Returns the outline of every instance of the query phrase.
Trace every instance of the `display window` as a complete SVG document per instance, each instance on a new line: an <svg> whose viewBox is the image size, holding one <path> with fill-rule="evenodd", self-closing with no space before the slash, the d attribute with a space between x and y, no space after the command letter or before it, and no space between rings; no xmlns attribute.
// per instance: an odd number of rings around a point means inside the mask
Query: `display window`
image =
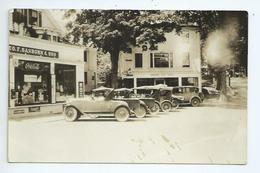
<svg viewBox="0 0 260 173"><path fill-rule="evenodd" d="M196 77L186 77L182 78L182 86L198 86L198 78Z"/></svg>
<svg viewBox="0 0 260 173"><path fill-rule="evenodd" d="M76 67L72 65L56 64L55 65L56 84L56 102L63 102L67 100L68 98L72 98L76 97Z"/></svg>
<svg viewBox="0 0 260 173"><path fill-rule="evenodd" d="M50 64L48 63L37 62L33 61L28 61L20 60L19 59L18 64L15 68L15 86L14 91L11 92L14 93L13 99L14 97L15 99L15 106L24 105L41 104L46 103L50 103L51 99L50 78Z"/></svg>

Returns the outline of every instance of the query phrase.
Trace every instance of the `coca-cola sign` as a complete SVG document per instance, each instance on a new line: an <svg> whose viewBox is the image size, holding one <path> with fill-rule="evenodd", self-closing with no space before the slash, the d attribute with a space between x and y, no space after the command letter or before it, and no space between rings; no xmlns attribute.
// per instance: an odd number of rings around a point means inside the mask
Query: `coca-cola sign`
<svg viewBox="0 0 260 173"><path fill-rule="evenodd" d="M26 62L24 65L24 69L29 70L40 70L40 64L38 63Z"/></svg>

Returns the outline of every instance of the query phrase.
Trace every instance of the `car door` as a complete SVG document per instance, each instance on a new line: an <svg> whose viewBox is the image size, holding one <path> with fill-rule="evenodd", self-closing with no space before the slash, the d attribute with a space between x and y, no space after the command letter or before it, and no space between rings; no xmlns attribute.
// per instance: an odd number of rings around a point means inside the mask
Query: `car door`
<svg viewBox="0 0 260 173"><path fill-rule="evenodd" d="M189 102L192 96L191 90L192 89L188 87L184 87L183 90L183 94L185 102Z"/></svg>
<svg viewBox="0 0 260 173"><path fill-rule="evenodd" d="M105 98L100 98L94 97L90 100L86 100L84 104L82 106L82 110L83 108L84 112L89 113L96 113L109 112L107 101L106 102Z"/></svg>

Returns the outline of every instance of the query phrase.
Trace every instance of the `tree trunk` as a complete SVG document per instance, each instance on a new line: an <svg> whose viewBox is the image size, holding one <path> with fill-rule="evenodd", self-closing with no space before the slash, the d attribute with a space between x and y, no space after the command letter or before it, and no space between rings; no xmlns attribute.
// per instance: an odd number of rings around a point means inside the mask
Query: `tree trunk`
<svg viewBox="0 0 260 173"><path fill-rule="evenodd" d="M119 51L112 51L111 53L110 51L111 61L111 75L110 86L113 88L118 88L118 65L119 55Z"/></svg>
<svg viewBox="0 0 260 173"><path fill-rule="evenodd" d="M217 73L217 89L220 90L220 99L224 101L225 100L227 99L227 87L226 74L226 70L225 68L221 68Z"/></svg>

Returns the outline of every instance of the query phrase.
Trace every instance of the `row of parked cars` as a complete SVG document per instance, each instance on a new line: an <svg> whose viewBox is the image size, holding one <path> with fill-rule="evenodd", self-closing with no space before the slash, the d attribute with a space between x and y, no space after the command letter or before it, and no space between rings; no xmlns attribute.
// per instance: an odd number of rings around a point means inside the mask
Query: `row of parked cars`
<svg viewBox="0 0 260 173"><path fill-rule="evenodd" d="M83 98L77 98L68 100L65 105L64 110L65 119L68 121L75 121L83 115L87 116L94 119L101 115L102 117L107 116L111 116L112 112L117 121L126 121L131 117L144 118L148 114L155 114L160 111L163 112L169 112L172 108L177 108L181 105L190 105L196 107L202 103L204 98L204 94L200 92L198 87L190 86L173 87L169 87L165 85L160 84L153 86L143 86L130 89L128 88L122 88L116 89L104 87L100 87L93 90L91 95L86 96Z"/></svg>

